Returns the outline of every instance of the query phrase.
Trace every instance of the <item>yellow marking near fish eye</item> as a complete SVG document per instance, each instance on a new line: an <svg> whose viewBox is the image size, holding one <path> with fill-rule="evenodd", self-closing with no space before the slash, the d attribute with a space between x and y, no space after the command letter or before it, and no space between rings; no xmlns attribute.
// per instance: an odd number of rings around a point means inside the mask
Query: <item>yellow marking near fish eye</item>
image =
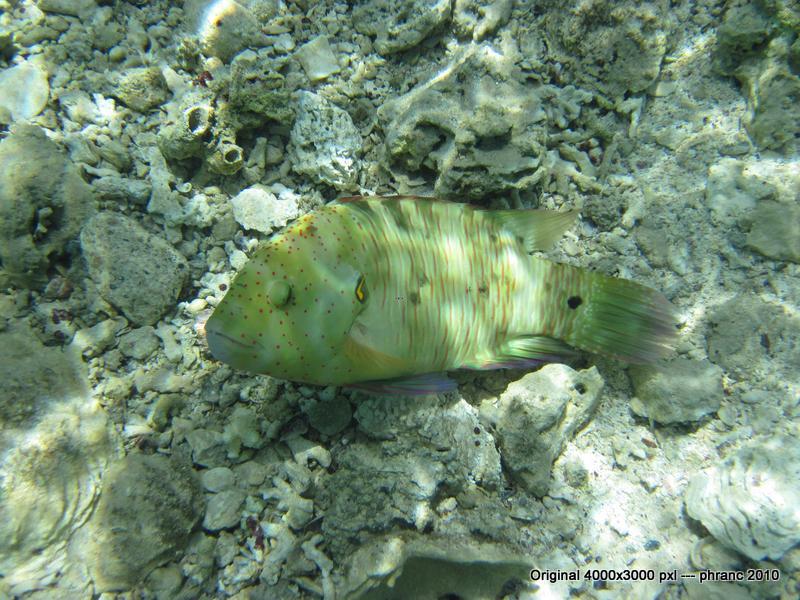
<svg viewBox="0 0 800 600"><path fill-rule="evenodd" d="M362 274L359 278L355 291L356 298L362 303L365 302L366 298L365 277Z"/></svg>

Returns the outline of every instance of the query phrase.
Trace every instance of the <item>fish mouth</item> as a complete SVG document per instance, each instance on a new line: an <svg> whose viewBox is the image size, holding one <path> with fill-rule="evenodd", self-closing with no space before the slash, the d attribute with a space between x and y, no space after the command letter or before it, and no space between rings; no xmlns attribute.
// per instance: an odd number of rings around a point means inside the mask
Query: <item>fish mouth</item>
<svg viewBox="0 0 800 600"><path fill-rule="evenodd" d="M252 346L248 345L237 339L229 335L218 330L212 326L206 325L206 338L210 352L215 359L228 364L234 364L244 351L248 350L252 350Z"/></svg>

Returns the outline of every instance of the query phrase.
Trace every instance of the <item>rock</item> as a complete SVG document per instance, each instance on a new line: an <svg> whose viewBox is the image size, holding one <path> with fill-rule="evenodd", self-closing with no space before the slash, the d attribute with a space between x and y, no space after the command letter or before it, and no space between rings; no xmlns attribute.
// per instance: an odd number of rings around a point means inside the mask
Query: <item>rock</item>
<svg viewBox="0 0 800 600"><path fill-rule="evenodd" d="M100 199L122 202L129 202L135 205L146 206L152 192L152 188L149 182L141 180L112 176L105 176L96 179L92 182L92 186Z"/></svg>
<svg viewBox="0 0 800 600"><path fill-rule="evenodd" d="M334 105L321 96L302 90L299 94L299 104L298 113L290 135L289 154L292 161L292 167L296 172L308 175L317 181L330 185L340 190L354 189L360 164L358 157L361 147L361 137L347 112Z"/></svg>
<svg viewBox="0 0 800 600"><path fill-rule="evenodd" d="M142 360L156 352L159 346L159 341L152 326L144 326L133 330L121 336L119 343L119 349L125 356L139 360Z"/></svg>
<svg viewBox="0 0 800 600"><path fill-rule="evenodd" d="M45 12L67 15L84 19L98 9L95 0L38 0L36 7Z"/></svg>
<svg viewBox="0 0 800 600"><path fill-rule="evenodd" d="M744 174L745 162L731 158L724 158L720 162L709 167L706 189L706 202L716 222L729 226L735 224L742 214L752 210L760 198L771 195L775 189L760 182L755 182ZM755 183L761 183L761 186L753 185Z"/></svg>
<svg viewBox="0 0 800 600"><path fill-rule="evenodd" d="M86 379L78 356L61 348L44 346L30 327L11 320L12 326L0 332L0 377L3 382L3 392L0 396L0 441L3 430L23 427L33 418L46 412L48 402L86 393Z"/></svg>
<svg viewBox="0 0 800 600"><path fill-rule="evenodd" d="M312 82L316 82L328 78L329 76L339 72L340 68L335 56L332 51L327 36L320 35L300 47L295 53L295 57L300 63L309 78Z"/></svg>
<svg viewBox="0 0 800 600"><path fill-rule="evenodd" d="M770 201L765 201L758 204L751 216L752 220L752 226L747 236L747 245L768 258L776 260L787 260L800 264L800 206L797 202L785 203Z"/></svg>
<svg viewBox="0 0 800 600"><path fill-rule="evenodd" d="M281 194L281 200L273 193L262 186L256 185L242 191L231 199L234 217L241 226L246 229L258 231L262 233L269 233L284 226L288 221L297 217L300 213L294 194Z"/></svg>
<svg viewBox="0 0 800 600"><path fill-rule="evenodd" d="M467 536L433 534L424 536L410 534L401 536L383 536L361 545L347 560L347 577L342 586L342 596L348 598L497 598L508 597L509 582L513 582L518 597L534 597L536 588L529 582L530 565L525 563L519 550L502 544Z"/></svg>
<svg viewBox="0 0 800 600"><path fill-rule="evenodd" d="M119 318L117 319L107 319L102 321L91 327L81 329L76 332L71 344L79 353L85 356L98 356L113 345L116 341L116 335L126 324L124 319Z"/></svg>
<svg viewBox="0 0 800 600"><path fill-rule="evenodd" d="M360 398L354 416L361 434L336 453L337 470L325 478L315 502L321 505L325 515L322 525L334 553L346 553L350 536L390 530L398 524L423 531L431 521L442 490L464 502L472 498L488 498L502 483L500 457L495 446L495 441L478 420L477 410L464 400L453 401L440 395L423 398L387 397ZM498 514L480 526L483 531L505 526L504 516ZM488 501L487 512L496 511L498 507Z"/></svg>
<svg viewBox="0 0 800 600"><path fill-rule="evenodd" d="M777 436L772 438L752 440L721 463L696 474L690 481L686 491L685 502L688 514L702 523L716 539L753 560L779 560L787 550L800 542L800 515L796 509L800 504L800 443L795 436Z"/></svg>
<svg viewBox="0 0 800 600"><path fill-rule="evenodd" d="M664 4L653 3L643 4L633 0L590 5L576 3L574 9L559 11L560 3L548 2L544 25L552 45L549 56L573 65L571 71L578 85L594 89L609 98L622 98L627 94L643 92L657 80L667 48L674 18Z"/></svg>
<svg viewBox="0 0 800 600"><path fill-rule="evenodd" d="M88 567L98 592L127 590L143 579L156 567L170 560L186 543L191 532L203 513L203 496L196 477L189 466L159 455L129 454L112 466L104 476L101 496L95 512L84 530L72 540L71 552L82 559Z"/></svg>
<svg viewBox="0 0 800 600"><path fill-rule="evenodd" d="M224 457L225 455L223 443L223 437L221 433L205 429L194 429L186 434L186 438L192 450L192 458L194 463L201 466L212 467L223 465L225 461Z"/></svg>
<svg viewBox="0 0 800 600"><path fill-rule="evenodd" d="M177 114L170 119L159 131L157 139L158 145L164 157L174 160L181 160L197 156L203 156L206 150L206 143L212 135L212 127L214 116L214 109L210 102L203 97L197 97L188 95L181 100L181 108L176 110Z"/></svg>
<svg viewBox="0 0 800 600"><path fill-rule="evenodd" d="M307 439L299 436L285 440L290 449L295 460L302 465L309 465L312 461L324 468L330 467L331 461L331 454L326 448Z"/></svg>
<svg viewBox="0 0 800 600"><path fill-rule="evenodd" d="M264 440L259 427L259 420L251 409L243 406L236 406L233 411L223 433L224 438L228 448L228 453L229 457L233 458L239 455L242 447L258 449L263 446Z"/></svg>
<svg viewBox="0 0 800 600"><path fill-rule="evenodd" d="M238 525L241 517L241 506L245 499L245 494L238 490L226 490L212 495L208 503L203 523L203 527L208 530L215 531L223 529L227 529Z"/></svg>
<svg viewBox="0 0 800 600"><path fill-rule="evenodd" d="M268 40L261 32L261 27L255 15L246 6L247 2L240 3L233 0L187 0L184 5L187 26L196 34L201 50L204 54L217 57L223 61L227 61L248 46L265 45Z"/></svg>
<svg viewBox="0 0 800 600"><path fill-rule="evenodd" d="M211 492L219 492L234 486L235 482L235 477L234 473L230 468L224 467L216 467L207 470L202 473L201 478L202 484L205 490Z"/></svg>
<svg viewBox="0 0 800 600"><path fill-rule="evenodd" d="M380 54L390 54L414 47L432 33L446 24L451 14L451 0L411 0L360 0L353 10L353 23L358 32L375 37L374 47Z"/></svg>
<svg viewBox="0 0 800 600"><path fill-rule="evenodd" d="M757 373L780 373L784 366L789 371L794 372L800 369L800 347L793 342L800 336L800 319L781 304L763 300L757 296L749 294L740 294L713 309L708 316L711 329L707 337L709 359L727 370L736 378L748 378ZM774 360L772 356L781 356L782 360Z"/></svg>
<svg viewBox="0 0 800 600"><path fill-rule="evenodd" d="M116 443L111 440L105 413L91 397L86 374L71 354L60 349L42 347L22 331L0 336L0 346L7 354L0 350L0 374L3 378L4 392L0 401L0 566L3 575L0 594L8 598L28 596L49 588L72 562L67 556L67 545L71 537L83 527L92 513L101 489L100 478L116 451Z"/></svg>
<svg viewBox="0 0 800 600"><path fill-rule="evenodd" d="M579 166L561 158L558 151L548 150L547 140L553 130L564 129L580 115L582 105L591 99L591 94L569 86L563 89L549 84L530 85L519 83L507 68L512 56L505 57L488 45L470 46L456 52L450 64L433 78L379 108L378 115L385 131L386 167L402 182L409 186L431 185L436 195L451 198L484 200L488 197L513 190L523 190L553 179L574 179L583 190L598 187L588 158Z"/></svg>
<svg viewBox="0 0 800 600"><path fill-rule="evenodd" d="M329 401L322 401L309 408L307 412L310 425L315 429L321 433L330 436L337 434L348 426L352 418L352 412L350 404L346 398L339 397Z"/></svg>
<svg viewBox="0 0 800 600"><path fill-rule="evenodd" d="M234 467L236 475L243 483L253 486L260 486L266 479L268 472L267 466L252 460L239 464Z"/></svg>
<svg viewBox="0 0 800 600"><path fill-rule="evenodd" d="M773 58L766 61L756 76L747 78L748 90L748 115L743 121L748 132L758 146L762 148L779 150L791 144L800 134L800 77L794 73L784 59L779 61Z"/></svg>
<svg viewBox="0 0 800 600"><path fill-rule="evenodd" d="M259 127L271 121L291 127L295 113L294 103L284 77L279 71L283 64L260 54L248 50L237 55L231 66L230 103L233 115L223 112L221 119L226 120L237 121L242 124L238 128Z"/></svg>
<svg viewBox="0 0 800 600"><path fill-rule="evenodd" d="M183 256L164 240L148 232L132 219L116 213L105 212L97 215L85 225L80 235L81 247L90 275L95 282L103 298L115 306L136 325L152 325L168 310L172 308L188 277L188 265Z"/></svg>
<svg viewBox="0 0 800 600"><path fill-rule="evenodd" d="M727 74L733 74L740 65L749 57L760 52L760 48L766 44L775 31L777 24L764 9L764 5L744 2L731 4L726 11L717 33L717 46L714 57L718 69Z"/></svg>
<svg viewBox="0 0 800 600"><path fill-rule="evenodd" d="M41 113L48 101L50 89L46 73L41 69L31 63L26 62L4 70L0 74L0 113L4 109L8 111L12 121L27 120Z"/></svg>
<svg viewBox="0 0 800 600"><path fill-rule="evenodd" d="M685 358L679 358L663 365L655 366L631 366L630 373L636 395L631 402L631 409L638 415L665 424L695 421L718 410L723 393L722 382L723 369L707 360L698 361Z"/></svg>
<svg viewBox="0 0 800 600"><path fill-rule="evenodd" d="M511 384L499 398L484 400L479 408L481 421L495 433L503 463L515 480L534 495L543 497L549 489L552 464L561 452L563 445L592 415L597 405L604 383L595 366L585 371L575 371L566 365L552 364L525 376L520 380Z"/></svg>
<svg viewBox="0 0 800 600"><path fill-rule="evenodd" d="M507 22L511 14L513 0L455 0L453 14L454 29L458 35L470 37L474 40L478 41L495 32L499 27Z"/></svg>
<svg viewBox="0 0 800 600"><path fill-rule="evenodd" d="M158 67L141 67L128 70L120 76L114 90L113 95L130 108L139 112L146 112L161 105L167 101L169 92L164 76Z"/></svg>
<svg viewBox="0 0 800 600"><path fill-rule="evenodd" d="M795 100L800 93L800 81L796 67L796 39L799 28L795 10L782 7L780 2L756 3L736 2L728 5L722 22L718 29L715 66L722 73L735 76L741 83L747 97L748 109L743 122L750 136L759 147L779 150L790 147L800 132L800 104Z"/></svg>
<svg viewBox="0 0 800 600"><path fill-rule="evenodd" d="M0 261L10 282L24 287L44 284L47 279L47 271L54 258L71 253L69 243L76 238L84 223L94 211L94 200L90 186L84 182L77 169L58 145L48 139L43 130L32 125L18 125L12 129L11 135L0 141Z"/></svg>

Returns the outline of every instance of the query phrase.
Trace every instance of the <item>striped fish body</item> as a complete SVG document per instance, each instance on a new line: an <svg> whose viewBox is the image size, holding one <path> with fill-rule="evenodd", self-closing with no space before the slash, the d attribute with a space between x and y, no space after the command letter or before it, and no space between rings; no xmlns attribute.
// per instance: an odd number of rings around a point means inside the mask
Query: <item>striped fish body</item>
<svg viewBox="0 0 800 600"><path fill-rule="evenodd" d="M297 381L326 385L350 384L395 379L462 368L483 369L519 366L569 356L571 346L636 362L653 361L669 346L673 321L671 307L661 294L640 285L530 256L531 250L548 248L574 220L576 214L534 210L512 211L478 210L468 205L425 199L398 197L390 198L361 198L333 203L307 215L264 244L242 270L205 327L212 354L235 367Z"/></svg>

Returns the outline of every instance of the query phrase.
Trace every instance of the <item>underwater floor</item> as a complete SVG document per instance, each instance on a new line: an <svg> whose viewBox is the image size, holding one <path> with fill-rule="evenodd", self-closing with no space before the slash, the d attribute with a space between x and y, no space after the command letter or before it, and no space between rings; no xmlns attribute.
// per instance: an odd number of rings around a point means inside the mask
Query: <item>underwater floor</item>
<svg viewBox="0 0 800 600"><path fill-rule="evenodd" d="M0 0L0 598L450 599L792 599L800 594L800 11L793 1L359 0L355 2L258 0ZM543 257L657 288L676 307L679 329L674 350L656 364L632 365L592 353L541 368L454 372L454 392L385 398L339 387L307 385L233 369L211 357L204 325L258 246L275 232L341 196L395 194L439 197L491 209L578 209L581 217Z"/></svg>

